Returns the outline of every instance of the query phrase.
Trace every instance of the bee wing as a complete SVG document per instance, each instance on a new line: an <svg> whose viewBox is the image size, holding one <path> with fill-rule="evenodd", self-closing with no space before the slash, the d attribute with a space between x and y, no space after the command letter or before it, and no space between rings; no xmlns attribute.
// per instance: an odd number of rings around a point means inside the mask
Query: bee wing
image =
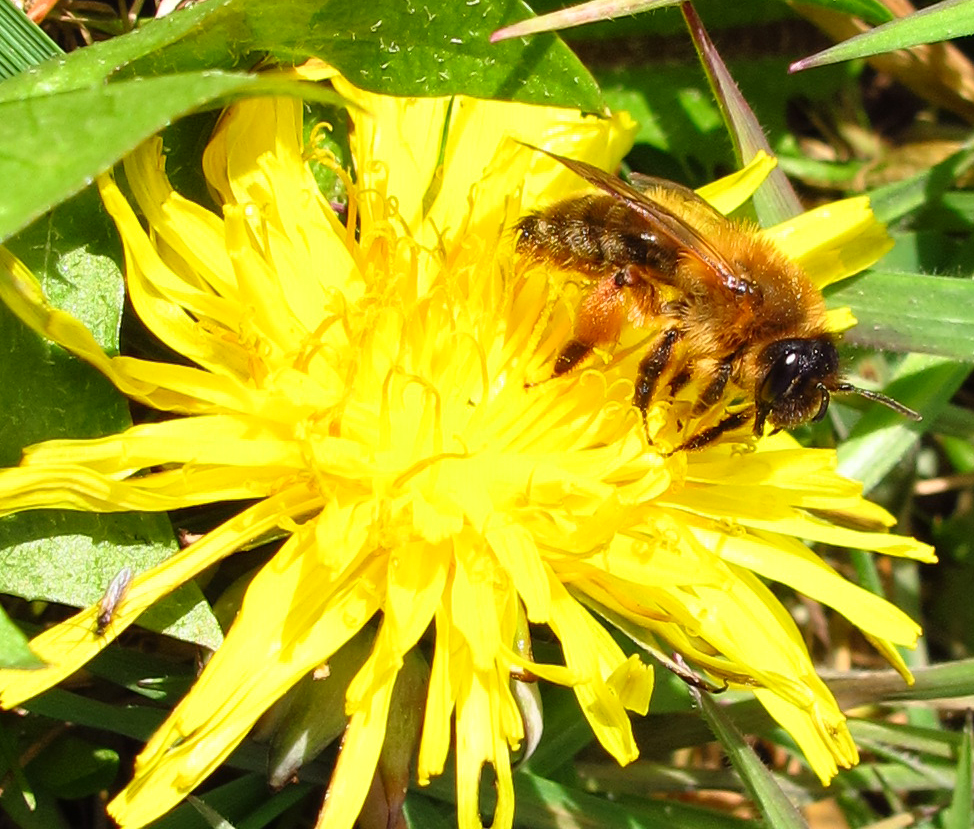
<svg viewBox="0 0 974 829"><path fill-rule="evenodd" d="M717 285L736 294L740 294L745 279L729 264L724 256L699 232L671 211L618 178L584 162L572 159L535 147L530 147L555 159L590 183L623 202L647 223L650 228L666 237L684 253L693 257L706 267ZM684 197L691 212L701 214L704 226L727 223L726 219L691 190L661 179L642 177L642 181L649 181L651 186L659 186L670 192Z"/></svg>
<svg viewBox="0 0 974 829"><path fill-rule="evenodd" d="M631 173L629 177L633 187L647 198L649 190L664 190L670 198L681 202L682 210L681 215L691 217L690 224L699 231L707 232L730 223L727 218L689 187L661 178L638 173Z"/></svg>

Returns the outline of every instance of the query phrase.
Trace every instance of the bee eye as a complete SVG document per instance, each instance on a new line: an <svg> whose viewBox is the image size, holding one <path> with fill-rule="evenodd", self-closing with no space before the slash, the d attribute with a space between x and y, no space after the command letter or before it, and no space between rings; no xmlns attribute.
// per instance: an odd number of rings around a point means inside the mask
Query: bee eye
<svg viewBox="0 0 974 829"><path fill-rule="evenodd" d="M838 368L838 355L833 342L823 338L803 339L795 338L774 342L767 347L761 356L761 363L767 367L757 393L758 402L773 410L782 403L804 401L800 423L817 416L823 416L828 404L828 387Z"/></svg>
<svg viewBox="0 0 974 829"><path fill-rule="evenodd" d="M806 363L796 349L787 347L780 349L780 353L774 355L773 361L760 387L759 396L760 401L767 404L772 404L777 401L792 395L796 386L807 373ZM775 345L788 345L785 343L776 343Z"/></svg>

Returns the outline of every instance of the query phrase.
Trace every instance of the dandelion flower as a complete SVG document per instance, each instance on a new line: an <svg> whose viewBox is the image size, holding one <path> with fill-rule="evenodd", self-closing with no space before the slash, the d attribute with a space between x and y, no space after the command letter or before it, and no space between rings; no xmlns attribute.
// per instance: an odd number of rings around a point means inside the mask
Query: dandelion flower
<svg viewBox="0 0 974 829"><path fill-rule="evenodd" d="M514 669L571 687L598 741L623 765L638 755L627 711L646 712L653 685L652 668L622 651L603 625L610 619L658 647L678 650L703 673L752 691L794 738L823 782L858 759L843 716L813 667L796 625L764 582L785 583L836 609L864 631L905 674L893 644L914 645L919 627L883 600L843 580L799 538L930 560L930 550L908 538L836 527L820 516L836 512L890 525L887 514L862 499L859 486L836 475L833 452L802 448L784 434L760 440L745 454L728 438L689 455L659 451L632 405L632 367L623 357L543 383L572 326L573 289L543 267L523 267L514 260L512 226L524 212L580 189L572 174L519 140L612 170L628 147L634 127L624 115L602 120L572 111L469 99L401 99L365 93L336 75L332 82L351 102L353 170L345 223L321 196L305 162L299 101L263 99L235 103L224 115L204 155L204 171L223 208L219 216L177 194L167 181L160 141L149 141L124 162L126 178L147 230L110 176L98 186L123 240L129 297L146 327L188 360L180 365L104 355L82 324L47 303L30 273L5 252L1 295L26 323L98 368L131 398L177 416L97 440L56 440L27 448L21 466L0 473L1 512L47 507L97 511L166 510L220 501L246 500L239 514L153 569L134 578L104 636L94 636L97 606L38 636L31 645L47 667L34 671L0 670L0 701L10 708L75 671L165 593L269 531L285 531L289 537L253 579L225 641L138 758L133 779L108 808L123 827L140 827L167 811L217 768L266 710L375 618L381 619L371 649L344 698L348 723L319 827L352 827L362 805L383 743L395 679L416 644L430 641L432 658L416 769L420 785L443 771L455 729L458 822L465 829L482 825L477 792L484 766L492 766L498 796L493 826L511 827L514 809L510 753L524 740L524 726L509 683ZM849 200L770 231L821 285L873 262L887 239L863 200ZM564 664L540 664L514 647L519 617L551 629L561 645ZM704 193L725 211L745 199L768 169L766 159ZM649 426L662 442L674 428L673 401L661 400L649 412Z"/></svg>

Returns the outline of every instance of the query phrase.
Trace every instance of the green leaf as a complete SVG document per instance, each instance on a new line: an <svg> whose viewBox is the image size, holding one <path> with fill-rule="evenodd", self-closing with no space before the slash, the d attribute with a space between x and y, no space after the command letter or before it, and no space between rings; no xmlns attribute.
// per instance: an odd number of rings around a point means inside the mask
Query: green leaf
<svg viewBox="0 0 974 829"><path fill-rule="evenodd" d="M969 143L941 162L907 179L878 188L869 193L871 205L876 216L880 221L888 223L900 218L922 206L929 206L937 203L951 188L960 176L967 172L974 163L974 147Z"/></svg>
<svg viewBox="0 0 974 829"><path fill-rule="evenodd" d="M114 783L119 767L119 757L116 752L96 745L75 735L66 734L55 740L27 765L25 771L33 784L47 789L59 798L74 799L89 796L106 789Z"/></svg>
<svg viewBox="0 0 974 829"><path fill-rule="evenodd" d="M669 178L697 186L723 173L736 162L720 111L708 86L706 76L696 64L667 61L663 63L599 67L593 70L611 110L627 110L639 126L630 158L633 170ZM784 59L771 56L735 61L729 68L746 101L750 102L785 170L784 152L797 152L789 148L788 115L798 102L826 107L850 81L850 69L844 66L831 67L813 75L788 76ZM792 172L793 160L786 172Z"/></svg>
<svg viewBox="0 0 974 829"><path fill-rule="evenodd" d="M33 23L19 7L13 3L1 3L0 8L0 80L16 75L28 68L60 54L61 50L37 25Z"/></svg>
<svg viewBox="0 0 974 829"><path fill-rule="evenodd" d="M4 611L0 607L0 668L11 668L26 669L43 667L43 662L36 657L30 649L27 639L17 626L12 622Z"/></svg>
<svg viewBox="0 0 974 829"><path fill-rule="evenodd" d="M408 829L453 829L456 825L455 810L443 804L437 804L416 791L411 791L407 797L403 806L403 813Z"/></svg>
<svg viewBox="0 0 974 829"><path fill-rule="evenodd" d="M519 21L495 32L491 37L492 43L515 37L523 37L543 32L552 32L601 21L648 12L679 4L682 0L589 0L589 2L580 3L536 17Z"/></svg>
<svg viewBox="0 0 974 829"><path fill-rule="evenodd" d="M941 41L974 33L974 2L970 0L945 0L900 19L891 21L862 34L792 64L791 71L798 71L813 67L869 56L923 44Z"/></svg>
<svg viewBox="0 0 974 829"><path fill-rule="evenodd" d="M421 4L403 6L398 0L381 0L367 4L350 4L341 0L299 0L288 4L287 13L261 0L231 0L222 4L206 3L144 26L138 32L92 46L0 84L0 146L22 149L0 155L0 178L5 184L5 199L0 202L0 238L5 238L84 186L147 137L186 113L238 95L283 94L335 102L321 87L271 75L257 76L213 69L250 66L267 53L289 63L317 56L338 66L357 85L391 94L465 94L575 106L598 112L603 106L593 79L572 54L552 35L525 45L518 42L489 45L488 34L524 7L518 2L444 5L435 12Z"/></svg>
<svg viewBox="0 0 974 829"><path fill-rule="evenodd" d="M591 794L582 789L525 773L518 773L514 778L518 822L534 829L558 829L565 826L576 826L588 829L745 829L750 823L719 812L676 802L620 797L617 803Z"/></svg>
<svg viewBox="0 0 974 829"><path fill-rule="evenodd" d="M966 829L974 825L974 807L972 807L972 743L974 743L974 724L970 710L967 711L960 754L957 763L956 784L954 790L950 808L944 816L943 829Z"/></svg>
<svg viewBox="0 0 974 829"><path fill-rule="evenodd" d="M967 279L883 272L869 272L838 283L827 292L829 307L849 306L859 323L843 336L846 341L859 346L903 352L919 352L969 361L974 353L974 281Z"/></svg>
<svg viewBox="0 0 974 829"><path fill-rule="evenodd" d="M391 95L443 95L462 94L543 104L574 106L600 112L601 98L589 73L560 40L550 35L524 42L489 43L490 33L530 11L520 0L494 2L427 4L385 0L354 4L343 0L294 0L287 4L287 13L263 0L231 0L216 7L203 26L194 26L193 35L174 42L157 55L144 52L147 57L132 64L124 72L155 74L160 66L174 67L164 71L176 71L225 64L228 49L245 61L266 53L286 63L298 63L315 56L337 67L354 85Z"/></svg>
<svg viewBox="0 0 974 829"><path fill-rule="evenodd" d="M887 670L830 678L828 684L843 709L882 702L933 700L974 695L974 659L964 659L913 670L914 684L907 685L895 670Z"/></svg>
<svg viewBox="0 0 974 829"><path fill-rule="evenodd" d="M919 424L906 421L902 416L878 405L872 406L856 424L848 438L838 446L838 470L843 476L862 482L864 491L868 492L882 480L885 476L916 443L924 430L930 426L970 372L971 367L937 357L911 354L899 365L894 379L883 392L924 415L925 420Z"/></svg>
<svg viewBox="0 0 974 829"><path fill-rule="evenodd" d="M520 771L513 776L516 806L516 824L534 829L563 829L568 826L583 829L747 829L753 825L744 819L731 816L723 812L681 803L674 800L659 801L622 796L609 799L593 794L579 787ZM443 775L433 778L423 792L426 796L450 803L456 803L456 788L450 772L446 771ZM489 814L494 807L495 795L494 787L481 786L481 810Z"/></svg>
<svg viewBox="0 0 974 829"><path fill-rule="evenodd" d="M774 155L759 122L714 46L691 4L682 7L696 49L734 145L738 163L742 166L752 160L759 152ZM753 203L760 225L767 226L784 221L802 212L802 205L782 169L775 168L753 196Z"/></svg>
<svg viewBox="0 0 974 829"><path fill-rule="evenodd" d="M116 573L126 564L138 573L162 561L177 549L166 515L130 514L96 515L77 512L43 510L0 518L0 544L5 565L0 570L0 592L81 607L97 602ZM132 425L125 400L100 373L28 329L4 307L0 305L0 335L6 347L0 357L0 385L5 389L4 406L0 408L0 464L18 463L22 447L43 439L101 437ZM116 261L121 258L117 236L94 191L89 189L19 236L10 247L37 276L50 299L85 323L105 350L117 353L123 283ZM139 624L214 648L222 639L220 628L196 585L189 583L142 616Z"/></svg>
<svg viewBox="0 0 974 829"><path fill-rule="evenodd" d="M202 798L194 798L177 807L153 824L153 829L229 829L234 826L239 826L238 820L264 804L271 798L265 778L259 774L246 774L209 792Z"/></svg>
<svg viewBox="0 0 974 829"><path fill-rule="evenodd" d="M748 793L760 810L768 825L774 829L807 829L808 825L782 791L768 769L763 764L737 727L710 695L691 687L690 692L695 698L705 718L727 754L733 766L740 776Z"/></svg>
<svg viewBox="0 0 974 829"><path fill-rule="evenodd" d="M120 157L175 118L234 94L289 94L313 96L320 92L314 85L238 73L210 71L153 78L139 78L52 94L39 92L29 97L0 100L0 146L23 149L0 155L0 180L5 181L5 198L0 201L0 237L5 239L40 216L44 211L85 187L95 176L110 168ZM31 140L30 135L45 135L43 142Z"/></svg>
<svg viewBox="0 0 974 829"><path fill-rule="evenodd" d="M893 18L892 12L879 0L803 0L806 4L820 6L829 10L860 18L873 25L884 23Z"/></svg>
<svg viewBox="0 0 974 829"><path fill-rule="evenodd" d="M955 757L962 742L962 735L939 728L925 728L912 725L879 720L875 721L850 717L849 723L850 730L857 743L866 742L873 744L881 743L892 748L924 755L928 759L937 758L947 760ZM860 681L867 683L871 680L868 674L859 676Z"/></svg>
<svg viewBox="0 0 974 829"><path fill-rule="evenodd" d="M191 795L189 795L186 799L189 804L196 809L206 822L211 829L235 829L235 827L218 812L201 799Z"/></svg>

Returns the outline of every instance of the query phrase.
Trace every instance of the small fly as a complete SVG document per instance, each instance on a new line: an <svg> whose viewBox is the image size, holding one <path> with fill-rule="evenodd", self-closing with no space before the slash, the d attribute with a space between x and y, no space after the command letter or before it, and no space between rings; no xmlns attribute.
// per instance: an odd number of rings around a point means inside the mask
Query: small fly
<svg viewBox="0 0 974 829"><path fill-rule="evenodd" d="M126 565L117 573L110 583L98 606L98 614L96 618L95 636L103 636L110 623L118 606L124 598L130 586L133 576L131 568Z"/></svg>

